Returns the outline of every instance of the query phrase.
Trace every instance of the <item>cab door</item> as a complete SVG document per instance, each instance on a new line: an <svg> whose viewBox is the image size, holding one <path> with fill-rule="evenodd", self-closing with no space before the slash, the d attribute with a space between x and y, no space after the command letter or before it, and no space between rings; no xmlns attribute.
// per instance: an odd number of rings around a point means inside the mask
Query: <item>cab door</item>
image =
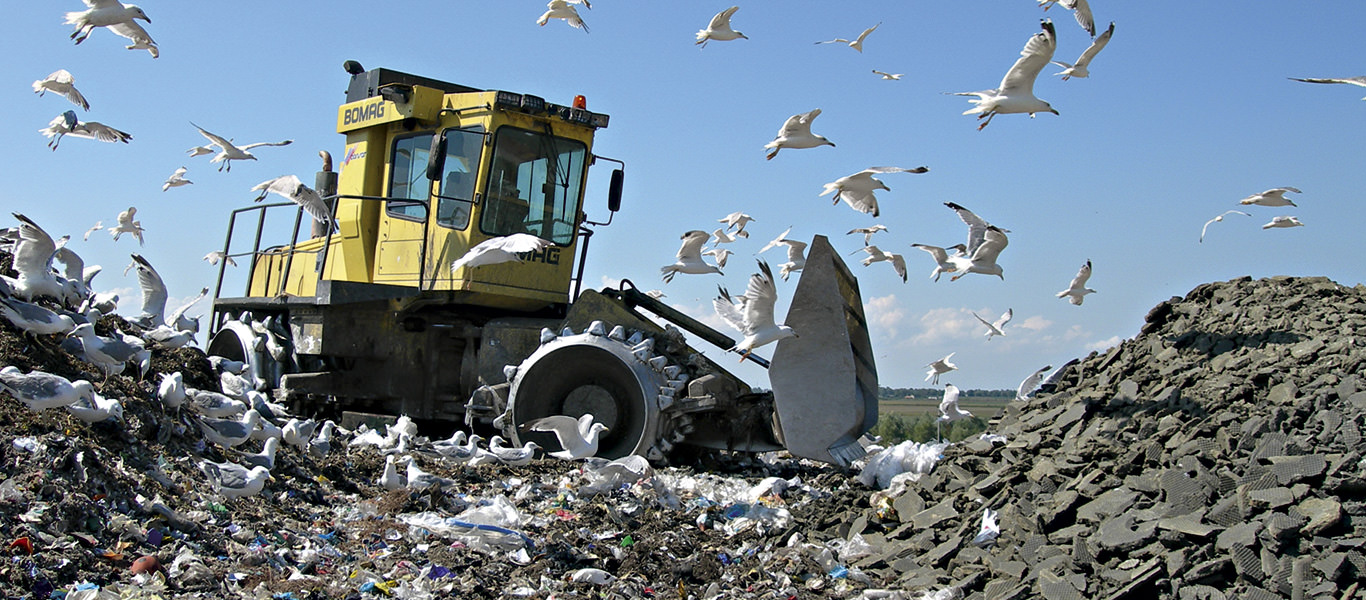
<svg viewBox="0 0 1366 600"><path fill-rule="evenodd" d="M433 133L423 132L394 138L389 149L388 164L389 174L383 209L381 213L374 282L394 285L417 286L422 278L422 264L424 256L424 242L428 228L432 183L427 177L426 170Z"/></svg>
<svg viewBox="0 0 1366 600"><path fill-rule="evenodd" d="M442 174L432 201L435 217L428 232L427 271L424 286L428 289L453 290L453 274L450 267L454 261L465 254L471 245L471 231L472 215L480 198L478 182L484 149L488 146L483 128L476 125L445 129L445 157L441 160Z"/></svg>

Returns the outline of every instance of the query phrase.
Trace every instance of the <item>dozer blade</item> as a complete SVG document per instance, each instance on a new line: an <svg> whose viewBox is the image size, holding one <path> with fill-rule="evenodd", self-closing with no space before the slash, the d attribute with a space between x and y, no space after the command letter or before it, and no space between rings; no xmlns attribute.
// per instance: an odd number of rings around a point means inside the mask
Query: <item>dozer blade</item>
<svg viewBox="0 0 1366 600"><path fill-rule="evenodd" d="M877 423L877 375L857 280L824 236L817 235L809 245L807 261L792 299L785 323L797 333L797 337L783 339L777 345L769 371L779 429L784 444L793 455L846 467L865 453L857 439Z"/></svg>

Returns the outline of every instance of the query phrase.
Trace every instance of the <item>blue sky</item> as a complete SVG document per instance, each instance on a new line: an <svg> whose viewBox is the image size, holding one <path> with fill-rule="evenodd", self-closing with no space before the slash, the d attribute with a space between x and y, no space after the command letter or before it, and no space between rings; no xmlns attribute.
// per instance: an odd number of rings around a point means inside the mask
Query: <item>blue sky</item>
<svg viewBox="0 0 1366 600"><path fill-rule="evenodd" d="M124 292L123 314L138 313L135 274L121 275L130 252L142 252L166 278L173 305L213 282L216 271L199 257L221 246L229 210L251 203L255 183L291 172L311 182L319 150L342 151L334 116L348 80L340 65L348 59L478 87L532 93L562 104L583 93L590 109L613 117L594 150L627 163L624 210L593 238L585 282L594 288L624 278L667 293L666 301L725 330L709 306L718 284L740 290L754 267L752 252L790 225L799 240L826 234L843 254L858 251L863 239L843 232L879 222L889 227L874 243L906 256L911 279L903 284L885 263L864 267L848 256L865 300L883 386L924 386L925 364L952 352L960 370L943 378L963 388L1010 388L1039 366L1062 363L1137 334L1148 309L1201 283L1243 276L1326 276L1348 286L1363 282L1361 135L1366 115L1361 88L1297 83L1286 78L1362 76L1360 36L1366 9L1360 2L1242 3L1235 12L1222 3L1093 1L1097 24L1117 23L1113 40L1091 65L1092 77L1062 82L1048 66L1034 90L1062 114L1003 115L978 132L966 98L944 93L994 88L1044 16L1058 26L1058 60L1074 61L1090 39L1061 7L1045 12L1030 0L942 2L773 2L741 4L732 24L751 39L694 46L693 34L727 4L601 1L581 11L591 34L556 21L537 27L542 2L141 2L153 21L145 26L162 48L157 60L104 30L73 46L62 13L84 5L66 1L14 4L0 51L9 58L0 90L4 206L29 215L52 234L79 237L99 219L111 226L120 210L134 205L147 231L145 247L101 233L71 245L90 263L105 266L95 288ZM1002 259L1006 280L972 275L956 282L928 280L933 263L910 243L950 246L967 234L947 203L956 202L1012 232ZM737 243L725 275L682 275L664 286L657 269L672 262L683 230L716 228L716 219L737 209L755 216L750 240ZM52 94L39 98L28 85L61 67L71 71L93 108L81 116L132 133L129 145L68 138L52 153L38 130L71 105ZM929 174L886 174L878 220L818 196L825 182L877 165L930 166ZM184 151L204 142L189 121L241 142L295 139L223 174ZM788 116L821 107L814 129L837 146L784 152L765 162L763 148ZM1197 244L1202 223L1256 192L1279 186L1299 187L1298 208L1247 207L1254 217L1230 216ZM1093 294L1077 307L1055 297L1088 258L1094 263ZM605 219L607 168L590 174L586 211ZM971 310L991 320L1009 307L1015 311L1006 336L987 341ZM880 21L861 53L823 40L852 36ZM1297 215L1306 227L1263 231L1259 226L1282 214ZM160 191L163 180L182 165L195 185ZM746 364L735 371L753 385L768 386L763 370ZM228 291L240 289L244 267L229 274ZM901 81L882 81L872 69L906 74ZM773 249L762 257L776 265L784 259Z"/></svg>

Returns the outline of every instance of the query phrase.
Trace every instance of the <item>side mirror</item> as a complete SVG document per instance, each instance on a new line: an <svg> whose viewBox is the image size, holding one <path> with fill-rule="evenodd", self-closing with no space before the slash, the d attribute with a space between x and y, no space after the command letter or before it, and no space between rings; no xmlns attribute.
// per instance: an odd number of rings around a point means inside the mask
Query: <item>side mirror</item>
<svg viewBox="0 0 1366 600"><path fill-rule="evenodd" d="M433 136L430 148L426 170L426 176L429 181L440 181L443 174L447 145L446 132L442 131L440 134Z"/></svg>
<svg viewBox="0 0 1366 600"><path fill-rule="evenodd" d="M611 174L608 197L608 209L612 212L616 212L620 210L622 197L624 177L624 173L622 169L614 169Z"/></svg>

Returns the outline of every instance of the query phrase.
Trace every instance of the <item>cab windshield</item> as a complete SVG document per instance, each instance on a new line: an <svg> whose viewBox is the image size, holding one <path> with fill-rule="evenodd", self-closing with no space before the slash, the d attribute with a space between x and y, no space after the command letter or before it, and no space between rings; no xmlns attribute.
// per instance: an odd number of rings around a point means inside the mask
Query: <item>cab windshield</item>
<svg viewBox="0 0 1366 600"><path fill-rule="evenodd" d="M584 143L539 132L502 126L495 134L493 159L486 196L487 202L480 220L481 231L493 235L505 235L515 233L529 233L561 245L567 245L573 241L587 153Z"/></svg>

